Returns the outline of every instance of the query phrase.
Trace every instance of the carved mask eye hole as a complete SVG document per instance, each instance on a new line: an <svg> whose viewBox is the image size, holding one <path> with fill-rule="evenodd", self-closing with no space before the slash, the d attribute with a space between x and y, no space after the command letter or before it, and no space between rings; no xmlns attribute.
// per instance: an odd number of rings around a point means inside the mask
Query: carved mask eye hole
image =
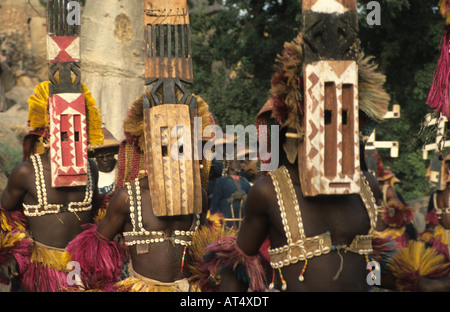
<svg viewBox="0 0 450 312"><path fill-rule="evenodd" d="M340 42L345 39L346 39L347 36L344 28L340 27L338 27L337 30L337 38L339 42Z"/></svg>
<svg viewBox="0 0 450 312"><path fill-rule="evenodd" d="M325 125L330 125L332 122L332 111L330 110L325 110L324 118L325 122Z"/></svg>
<svg viewBox="0 0 450 312"><path fill-rule="evenodd" d="M167 157L168 155L169 135L168 137L168 128L164 127L165 128L161 128L161 147L162 155L163 157Z"/></svg>

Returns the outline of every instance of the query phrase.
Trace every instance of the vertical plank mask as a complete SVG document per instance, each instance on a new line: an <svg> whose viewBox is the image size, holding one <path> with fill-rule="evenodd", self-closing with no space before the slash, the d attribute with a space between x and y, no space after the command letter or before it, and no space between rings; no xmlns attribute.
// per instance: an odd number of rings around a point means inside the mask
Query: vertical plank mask
<svg viewBox="0 0 450 312"><path fill-rule="evenodd" d="M302 190L306 196L315 196L321 194L344 194L359 193L360 187L360 178L358 112L358 69L356 61L359 48L357 33L358 26L357 21L356 0L303 0L303 12L304 66L303 70L304 86L304 107L303 126L305 134L304 139L299 145L299 167Z"/></svg>
<svg viewBox="0 0 450 312"><path fill-rule="evenodd" d="M49 87L50 144L50 151L52 182L52 187L62 187L86 185L87 181L87 142L86 111L84 95L82 91L80 64L80 25L72 25L67 21L69 0L47 0L47 46L49 69L49 79L51 83Z"/></svg>
<svg viewBox="0 0 450 312"><path fill-rule="evenodd" d="M152 193L151 201L153 211L156 216L171 216L201 213L202 207L202 196L199 161L194 159L194 137L194 119L197 115L197 105L196 98L189 93L183 83L191 84L193 78L190 45L190 37L188 7L186 0L145 0L145 31L146 53L145 71L146 85L151 85L150 99L144 95L144 131L146 146L146 164L148 172L149 188L157 191Z"/></svg>

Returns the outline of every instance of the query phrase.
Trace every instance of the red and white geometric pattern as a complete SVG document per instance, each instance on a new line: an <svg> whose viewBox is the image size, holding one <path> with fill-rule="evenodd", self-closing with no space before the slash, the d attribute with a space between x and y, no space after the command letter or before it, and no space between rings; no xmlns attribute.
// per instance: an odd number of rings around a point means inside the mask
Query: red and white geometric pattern
<svg viewBox="0 0 450 312"><path fill-rule="evenodd" d="M47 60L51 63L69 63L80 62L80 41L79 37L61 36L47 36Z"/></svg>
<svg viewBox="0 0 450 312"><path fill-rule="evenodd" d="M52 180L52 187L74 186L87 185L87 167L88 163L87 156L87 137L86 116L85 101L83 93L60 93L52 96L49 100L50 126L50 149Z"/></svg>
<svg viewBox="0 0 450 312"><path fill-rule="evenodd" d="M304 70L305 102L303 122L304 132L304 140L299 145L299 166L302 189L305 196L315 196L321 194L343 194L360 193L360 181L358 107L358 68L355 61L319 61L305 66ZM333 118L333 139L326 141L325 135L326 129L325 87L331 83L334 87L335 93L332 97L333 109L327 108L329 117ZM346 90L350 90L351 98L346 100L345 116L343 116L343 90L345 85ZM351 132L347 131L344 138L343 126L351 125ZM345 138L347 144L342 144ZM344 157L346 168L344 168ZM331 98L329 93L327 98Z"/></svg>

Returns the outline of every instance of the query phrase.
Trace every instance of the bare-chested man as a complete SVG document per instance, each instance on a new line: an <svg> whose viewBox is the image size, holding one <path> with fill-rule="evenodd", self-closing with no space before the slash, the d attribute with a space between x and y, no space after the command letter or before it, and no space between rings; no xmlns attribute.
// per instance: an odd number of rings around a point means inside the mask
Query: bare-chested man
<svg viewBox="0 0 450 312"><path fill-rule="evenodd" d="M52 175L49 146L50 138L48 127L44 124L39 127L34 127L26 139L32 144L24 144L24 155L32 155L27 159L16 166L9 177L7 185L1 197L1 204L4 214L16 213L23 214L26 221L25 229L22 234L21 241L29 243L30 250L26 250L18 243L15 249L20 249L21 256L14 258L18 265L20 287L26 291L64 291L68 285L67 275L73 267L68 266L69 258L65 257L65 249L70 241L76 237L83 229L83 225L91 222L98 203L98 171L96 163L85 155L87 163L86 185L52 187ZM48 92L49 82L43 82L35 89L35 93L30 99L30 124L35 125L46 120L45 116L40 116L38 112L47 113ZM88 120L88 127L101 126L101 120L93 99L85 86L83 85L84 94L90 116ZM103 135L92 130L91 135L99 135L96 139L91 140L91 136L87 136L89 144L101 144ZM9 253L16 255L14 248ZM66 183L73 177L66 177ZM11 232L10 237L17 232Z"/></svg>

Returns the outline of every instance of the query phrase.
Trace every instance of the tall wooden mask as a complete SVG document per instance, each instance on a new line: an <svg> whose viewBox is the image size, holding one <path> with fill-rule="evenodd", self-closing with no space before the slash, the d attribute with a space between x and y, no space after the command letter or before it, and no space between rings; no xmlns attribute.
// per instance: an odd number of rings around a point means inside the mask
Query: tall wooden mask
<svg viewBox="0 0 450 312"><path fill-rule="evenodd" d="M193 79L190 39L190 26L187 0L145 0L145 13L144 22L145 30L146 54L145 71L146 85L154 81L165 78L179 79L186 82L191 83Z"/></svg>
<svg viewBox="0 0 450 312"><path fill-rule="evenodd" d="M192 62L190 54L189 23L188 7L186 0L150 1L146 0L145 28L145 36L147 48L146 61L146 85L152 84L150 98L144 95L144 131L146 146L146 164L148 172L149 188L157 191L152 194L151 200L153 212L156 216L169 216L202 213L202 197L199 161L195 160L194 153L197 142L194 142L194 119L197 115L197 102L195 97L189 94L182 82L192 83Z"/></svg>
<svg viewBox="0 0 450 312"><path fill-rule="evenodd" d="M80 25L69 25L67 19L69 0L48 0L47 5L47 45L49 69L49 79L51 83L49 87L50 142L50 152L52 179L52 187L61 187L87 185L87 129L85 101L81 83L80 58L80 41L79 37Z"/></svg>
<svg viewBox="0 0 450 312"><path fill-rule="evenodd" d="M304 114L303 119L304 139L299 145L299 167L302 190L306 196L315 196L321 194L342 194L359 193L360 187L360 178L358 110L358 67L356 61L359 48L357 33L357 23L356 0L303 0L304 67L303 71L304 87Z"/></svg>

